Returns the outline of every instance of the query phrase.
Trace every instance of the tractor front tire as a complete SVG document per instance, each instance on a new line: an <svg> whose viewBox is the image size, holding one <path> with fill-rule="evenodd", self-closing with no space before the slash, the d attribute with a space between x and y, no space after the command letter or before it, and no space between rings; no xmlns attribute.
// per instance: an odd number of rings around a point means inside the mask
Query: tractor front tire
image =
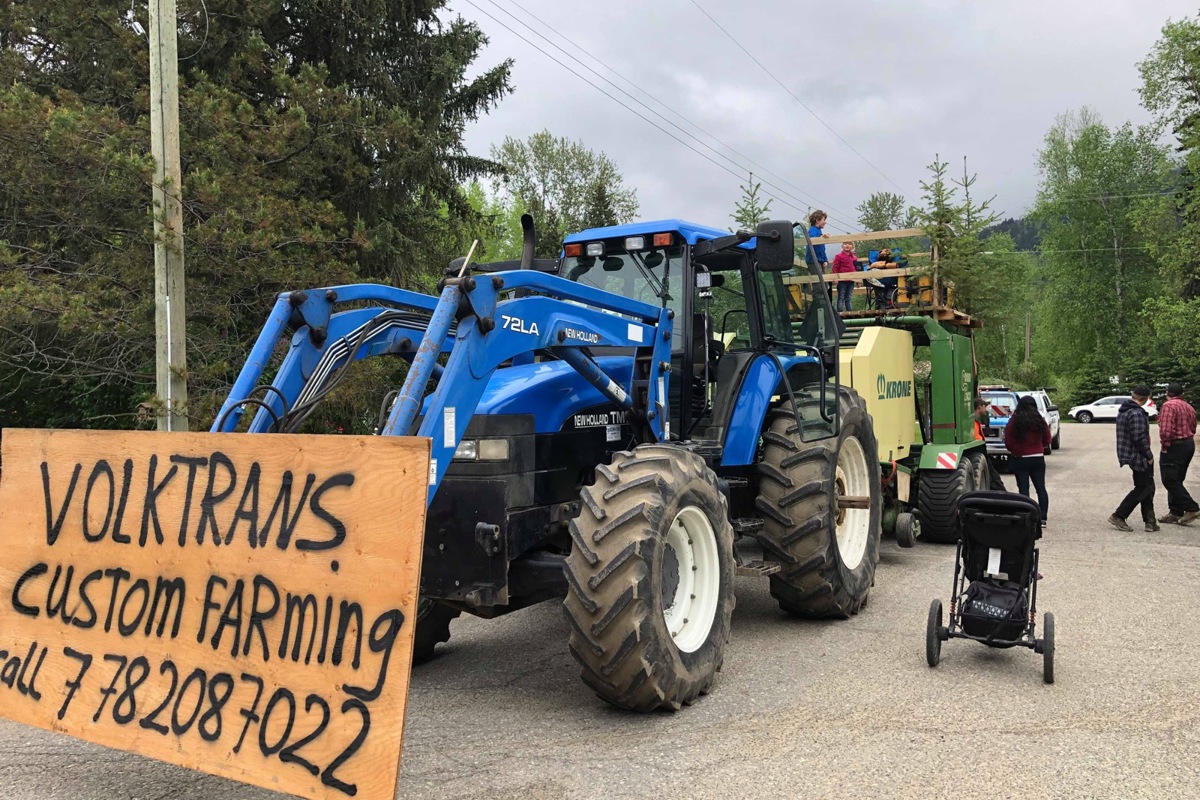
<svg viewBox="0 0 1200 800"><path fill-rule="evenodd" d="M790 406L771 412L763 437L763 455L758 467L760 483L756 504L765 525L758 537L768 555L782 564L781 570L770 576L770 592L785 612L807 618L846 618L860 610L873 584L881 532L882 497L877 442L864 400L851 390L841 389L838 396L839 436L815 442L803 442ZM869 508L838 508L839 496L869 497Z"/></svg>
<svg viewBox="0 0 1200 800"><path fill-rule="evenodd" d="M958 460L955 469L929 469L920 471L918 490L918 512L921 522L922 538L935 543L954 543L958 537L956 514L958 502L962 495L975 490L978 467L974 459L962 455Z"/></svg>
<svg viewBox="0 0 1200 800"><path fill-rule="evenodd" d="M419 664L432 659L436 645L448 641L450 634L449 628L450 622L462 614L459 610L420 596L418 600L418 609L413 648L413 665Z"/></svg>
<svg viewBox="0 0 1200 800"><path fill-rule="evenodd" d="M581 512L570 524L572 548L564 569L569 587L563 606L571 627L568 648L581 666L581 678L604 700L623 709L646 712L661 708L676 710L708 692L720 668L729 636L734 600L733 535L726 498L702 458L677 446L654 444L615 454L611 465L596 467L596 483L581 490Z"/></svg>

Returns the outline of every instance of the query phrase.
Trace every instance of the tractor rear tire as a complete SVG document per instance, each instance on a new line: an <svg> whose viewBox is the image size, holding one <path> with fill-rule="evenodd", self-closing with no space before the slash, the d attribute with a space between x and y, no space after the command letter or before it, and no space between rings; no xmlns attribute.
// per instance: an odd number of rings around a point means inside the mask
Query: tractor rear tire
<svg viewBox="0 0 1200 800"><path fill-rule="evenodd" d="M783 566L780 571L770 576L770 591L784 611L805 618L846 618L860 610L874 581L881 530L882 499L877 442L865 402L854 391L842 388L838 394L839 436L815 442L803 442L790 406L771 412L763 436L763 455L758 467L760 482L756 504L765 525L758 537L766 552ZM871 498L867 509L838 509L837 497L847 495Z"/></svg>
<svg viewBox="0 0 1200 800"><path fill-rule="evenodd" d="M427 661L433 657L435 648L438 644L448 641L450 634L449 628L450 622L462 614L459 610L422 597L418 599L418 610L413 649L413 665L419 664Z"/></svg>
<svg viewBox="0 0 1200 800"><path fill-rule="evenodd" d="M954 543L958 537L956 514L958 502L963 495L976 489L976 464L970 457L960 457L954 469L929 469L920 471L918 491L918 511L921 521L922 538L934 543Z"/></svg>
<svg viewBox="0 0 1200 800"><path fill-rule="evenodd" d="M602 699L623 709L646 712L661 708L676 710L708 692L721 666L729 636L734 602L733 534L726 500L713 473L700 456L673 445L654 444L615 454L611 466L597 466L595 484L581 490L581 512L569 525L573 545L564 570L569 585L563 608L571 625L569 649L581 666L581 678Z"/></svg>

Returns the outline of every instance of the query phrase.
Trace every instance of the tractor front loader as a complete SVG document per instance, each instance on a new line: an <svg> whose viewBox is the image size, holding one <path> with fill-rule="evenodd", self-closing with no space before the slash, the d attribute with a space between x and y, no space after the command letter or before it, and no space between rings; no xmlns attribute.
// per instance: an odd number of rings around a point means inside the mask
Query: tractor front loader
<svg viewBox="0 0 1200 800"><path fill-rule="evenodd" d="M428 658L461 612L490 617L563 596L573 654L589 687L608 702L631 710L676 709L710 690L729 638L735 573L768 576L781 609L804 617L846 617L859 611L873 582L881 524L880 455L864 398L839 382L838 340L843 328L822 291L794 333L782 273L795 265L793 224L773 221L735 235L674 219L591 230L568 236L560 260L533 261L532 225L526 220L525 256L520 263L451 267L438 299L385 286L353 285L282 294L211 430L235 431L245 410L255 407L250 433L294 432L358 359L393 356L411 363L380 434L426 436L432 449L415 658ZM269 385L259 385L279 341L288 334L291 342ZM758 540L763 558L750 559L734 546L742 538Z"/></svg>

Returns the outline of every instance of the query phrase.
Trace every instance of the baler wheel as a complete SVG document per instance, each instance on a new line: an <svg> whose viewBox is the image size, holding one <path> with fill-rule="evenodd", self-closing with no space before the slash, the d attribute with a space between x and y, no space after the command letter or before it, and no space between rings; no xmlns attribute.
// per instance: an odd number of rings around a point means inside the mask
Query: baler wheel
<svg viewBox="0 0 1200 800"><path fill-rule="evenodd" d="M918 513L921 521L922 539L937 543L954 543L957 539L956 515L958 502L962 495L976 489L977 464L973 458L960 456L954 469L928 469L920 471L918 489Z"/></svg>

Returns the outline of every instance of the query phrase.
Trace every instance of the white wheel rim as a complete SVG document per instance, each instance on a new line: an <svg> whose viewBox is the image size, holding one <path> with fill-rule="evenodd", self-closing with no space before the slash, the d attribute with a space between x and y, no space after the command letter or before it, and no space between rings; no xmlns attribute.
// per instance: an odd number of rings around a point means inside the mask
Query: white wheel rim
<svg viewBox="0 0 1200 800"><path fill-rule="evenodd" d="M863 559L870 533L871 509L852 509L839 509L836 519L836 538L840 557L844 565L851 570L857 567ZM867 497L871 495L870 479L864 450L856 437L847 437L843 442L839 452L835 480L837 496Z"/></svg>
<svg viewBox="0 0 1200 800"><path fill-rule="evenodd" d="M698 650L708 638L715 618L720 588L720 574L717 544L713 527L706 514L696 506L687 506L679 512L669 527L663 552L664 566L668 563L668 551L672 552L678 566L678 577L672 592L665 581L668 577L664 571L663 614L667 629L679 651L690 653Z"/></svg>

